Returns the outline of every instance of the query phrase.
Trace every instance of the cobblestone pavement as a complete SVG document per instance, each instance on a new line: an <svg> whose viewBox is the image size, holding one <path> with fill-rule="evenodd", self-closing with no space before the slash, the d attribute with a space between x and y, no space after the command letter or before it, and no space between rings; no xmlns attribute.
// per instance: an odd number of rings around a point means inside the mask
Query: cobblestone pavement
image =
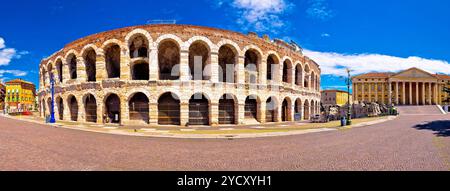
<svg viewBox="0 0 450 191"><path fill-rule="evenodd" d="M366 127L291 136L227 140L223 139L182 139L138 137L105 134L58 128L53 128L43 125L0 117L0 170L450 170L450 115L434 115L432 116L401 116L395 120Z"/></svg>

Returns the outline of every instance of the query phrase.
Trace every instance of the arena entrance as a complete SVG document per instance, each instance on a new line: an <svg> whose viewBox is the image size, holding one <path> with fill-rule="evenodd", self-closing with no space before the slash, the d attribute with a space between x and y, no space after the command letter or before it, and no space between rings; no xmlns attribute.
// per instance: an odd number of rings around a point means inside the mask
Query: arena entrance
<svg viewBox="0 0 450 191"><path fill-rule="evenodd" d="M141 92L137 93L129 100L129 112L130 120L142 121L148 124L149 122L149 100L147 96L143 93L139 93Z"/></svg>
<svg viewBox="0 0 450 191"><path fill-rule="evenodd" d="M97 105L95 97L93 95L89 94L85 99L85 104L84 102L85 108L86 122L91 122L96 123L97 121Z"/></svg>
<svg viewBox="0 0 450 191"><path fill-rule="evenodd" d="M58 118L59 120L63 120L64 107L63 100L61 97L59 97L56 99L56 103L58 108Z"/></svg>
<svg viewBox="0 0 450 191"><path fill-rule="evenodd" d="M282 103L282 111L281 109L282 115L281 113L282 120L283 122L288 121L292 120L291 119L290 114L291 112L290 103L287 99L283 99L285 100Z"/></svg>
<svg viewBox="0 0 450 191"><path fill-rule="evenodd" d="M232 95L226 94L224 95L223 95L219 101L219 124L235 124L235 102Z"/></svg>
<svg viewBox="0 0 450 191"><path fill-rule="evenodd" d="M209 125L209 100L202 94L194 94L189 101L189 125Z"/></svg>
<svg viewBox="0 0 450 191"><path fill-rule="evenodd" d="M158 124L163 125L180 125L180 102L179 98L175 95L171 93L165 93L159 98L158 103Z"/></svg>
<svg viewBox="0 0 450 191"><path fill-rule="evenodd" d="M116 94L112 94L108 96L105 102L107 120L107 122L112 123L120 123L120 99Z"/></svg>
<svg viewBox="0 0 450 191"><path fill-rule="evenodd" d="M256 97L250 96L249 95L246 99L245 104L245 118L248 119L252 119L257 120L257 101Z"/></svg>
<svg viewBox="0 0 450 191"><path fill-rule="evenodd" d="M275 100L270 97L266 102L266 122L276 122L276 105Z"/></svg>
<svg viewBox="0 0 450 191"><path fill-rule="evenodd" d="M72 95L69 99L69 107L71 119L71 121L77 121L78 117L78 104L76 98L73 96Z"/></svg>

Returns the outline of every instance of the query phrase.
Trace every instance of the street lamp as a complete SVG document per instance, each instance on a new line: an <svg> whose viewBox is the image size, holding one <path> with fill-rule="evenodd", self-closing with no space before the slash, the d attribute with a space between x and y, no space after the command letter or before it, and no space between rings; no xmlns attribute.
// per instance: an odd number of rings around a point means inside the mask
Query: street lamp
<svg viewBox="0 0 450 191"><path fill-rule="evenodd" d="M54 107L54 85L55 83L53 73L51 73L50 76L50 82L51 100L50 117L49 123L54 123L56 122L55 118Z"/></svg>
<svg viewBox="0 0 450 191"><path fill-rule="evenodd" d="M348 68L347 67L346 71L348 75L347 79L346 80L348 92L347 96L348 98L348 104L347 117L347 121L346 125L350 125L352 124L351 117L351 111L352 105L350 101L351 101L350 98L350 87L352 83L351 78L351 73L350 75L351 70Z"/></svg>

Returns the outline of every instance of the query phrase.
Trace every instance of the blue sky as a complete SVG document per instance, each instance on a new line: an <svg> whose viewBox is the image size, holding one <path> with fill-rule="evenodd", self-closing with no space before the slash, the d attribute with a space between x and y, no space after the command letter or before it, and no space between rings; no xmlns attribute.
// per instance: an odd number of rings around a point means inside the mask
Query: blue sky
<svg viewBox="0 0 450 191"><path fill-rule="evenodd" d="M339 76L344 73L342 68L349 67L357 74L372 71L393 72L415 66L433 73L443 73L450 74L450 11L450 1L438 0L421 1L417 0L364 0L209 0L187 1L177 0L155 1L108 1L104 0L90 1L85 0L73 1L32 1L16 0L2 2L0 8L0 78L6 81L19 77L38 84L38 65L41 60L62 48L65 44L82 37L107 30L128 26L145 24L152 20L162 19L166 20L173 19L179 24L190 24L222 28L245 33L255 31L261 34L269 34L271 38L278 38L295 41L305 49L304 53L313 58L322 66L322 88L343 88L343 80Z"/></svg>

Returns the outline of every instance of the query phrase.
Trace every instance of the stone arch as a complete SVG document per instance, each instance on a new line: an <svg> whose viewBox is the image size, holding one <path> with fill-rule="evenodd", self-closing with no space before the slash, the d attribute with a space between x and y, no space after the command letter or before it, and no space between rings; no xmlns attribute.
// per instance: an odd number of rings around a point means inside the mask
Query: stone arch
<svg viewBox="0 0 450 191"><path fill-rule="evenodd" d="M73 121L77 121L78 119L78 113L79 109L78 102L75 96L73 95L69 95L67 99L68 106L70 115L70 120Z"/></svg>
<svg viewBox="0 0 450 191"><path fill-rule="evenodd" d="M181 52L180 41L176 40L177 39L167 37L167 38L162 39L158 39L158 57L159 75L159 79L162 80L178 80L180 76L180 72L179 67L181 59Z"/></svg>
<svg viewBox="0 0 450 191"><path fill-rule="evenodd" d="M53 64L52 62L48 62L46 66L49 80L50 83L51 81L52 76L54 80L53 71Z"/></svg>
<svg viewBox="0 0 450 191"><path fill-rule="evenodd" d="M85 111L85 121L87 122L91 122L96 123L97 121L97 100L93 94L89 93L88 93L83 96L83 103Z"/></svg>
<svg viewBox="0 0 450 191"><path fill-rule="evenodd" d="M310 118L310 102L306 99L304 102L304 107L303 111L304 109L303 119L305 120L309 120Z"/></svg>
<svg viewBox="0 0 450 191"><path fill-rule="evenodd" d="M48 84L46 84L47 76L46 78L47 74L45 67L43 67L42 69L41 67L41 72L42 76L41 74L42 77L41 78L43 87L44 87Z"/></svg>
<svg viewBox="0 0 450 191"><path fill-rule="evenodd" d="M134 80L149 80L149 64L146 60L142 59L134 61L130 64L131 70L130 68L131 74L131 79Z"/></svg>
<svg viewBox="0 0 450 191"><path fill-rule="evenodd" d="M120 123L121 121L121 102L120 98L117 94L113 93L109 93L105 96L104 101L104 109L107 119L108 122L111 123Z"/></svg>
<svg viewBox="0 0 450 191"><path fill-rule="evenodd" d="M202 93L194 93L196 94L192 95L189 101L189 125L209 125L211 120L210 117L210 100L206 94Z"/></svg>
<svg viewBox="0 0 450 191"><path fill-rule="evenodd" d="M267 57L266 68L267 73L266 74L266 78L267 80L271 80L276 81L279 75L279 65L280 61L279 56L275 53L269 53Z"/></svg>
<svg viewBox="0 0 450 191"><path fill-rule="evenodd" d="M63 77L64 79L63 71L64 73L62 58L58 57L55 62L56 72L58 76L58 81L59 83L63 83Z"/></svg>
<svg viewBox="0 0 450 191"><path fill-rule="evenodd" d="M314 90L316 89L316 76L313 70L310 75L311 79L311 87L310 88Z"/></svg>
<svg viewBox="0 0 450 191"><path fill-rule="evenodd" d="M301 116L305 115L302 113L303 104L301 98L297 98L295 102L294 109L294 113L296 114L300 114L300 116Z"/></svg>
<svg viewBox="0 0 450 191"><path fill-rule="evenodd" d="M206 44L210 50L210 52L217 52L218 50L217 46L213 43L212 42L209 38L202 36L196 36L192 37L188 40L185 43L185 47L191 47L192 45L193 44L197 42L201 42Z"/></svg>
<svg viewBox="0 0 450 191"><path fill-rule="evenodd" d="M310 86L310 68L308 64L307 63L304 67L304 83L303 87L305 88L309 88Z"/></svg>
<svg viewBox="0 0 450 191"><path fill-rule="evenodd" d="M56 104L55 102L57 109L58 107L58 115L57 115L59 120L64 120L64 102L62 97L61 96L57 96L55 100Z"/></svg>
<svg viewBox="0 0 450 191"><path fill-rule="evenodd" d="M295 73L295 84L298 86L303 86L303 68L301 64L299 63L296 64Z"/></svg>
<svg viewBox="0 0 450 191"><path fill-rule="evenodd" d="M253 48L248 48L244 53L244 58L245 78L245 82L248 83L258 83L259 81L259 73L261 66L262 55L260 50Z"/></svg>
<svg viewBox="0 0 450 191"><path fill-rule="evenodd" d="M189 64L191 79L196 80L210 80L211 78L212 73L211 68L211 48L207 42L201 40L197 40L197 41L192 42L189 47ZM201 62L201 66L200 67L200 63L195 63L197 62Z"/></svg>
<svg viewBox="0 0 450 191"><path fill-rule="evenodd" d="M114 40L109 40L105 42L103 47L105 58L105 65L108 79L109 78L119 78L121 73L120 69L121 65L121 55L122 49L121 42L117 40L113 39Z"/></svg>
<svg viewBox="0 0 450 191"><path fill-rule="evenodd" d="M286 83L292 83L292 72L293 68L292 61L290 58L285 58L283 62L283 68L282 81Z"/></svg>
<svg viewBox="0 0 450 191"><path fill-rule="evenodd" d="M278 116L278 102L275 96L270 96L266 101L266 106L265 111L266 109L266 114L265 119L266 117L266 122L277 122Z"/></svg>
<svg viewBox="0 0 450 191"><path fill-rule="evenodd" d="M223 94L219 100L219 120L218 118L219 124L237 124L238 115L238 108L237 97L232 94Z"/></svg>
<svg viewBox="0 0 450 191"><path fill-rule="evenodd" d="M48 115L50 115L52 111L51 98L52 97L48 97L46 100L46 104Z"/></svg>
<svg viewBox="0 0 450 191"><path fill-rule="evenodd" d="M132 35L126 40L128 46L129 56L131 59L138 58L147 58L149 57L150 41L147 36L141 33L136 33Z"/></svg>
<svg viewBox="0 0 450 191"><path fill-rule="evenodd" d="M161 94L158 99L158 124L163 125L180 125L180 99L175 93L171 92L166 92L162 94Z"/></svg>
<svg viewBox="0 0 450 191"><path fill-rule="evenodd" d="M73 80L76 79L77 79L77 58L76 54L72 53L71 53L66 56L66 63L68 64L69 74L69 79Z"/></svg>
<svg viewBox="0 0 450 191"><path fill-rule="evenodd" d="M85 65L86 75L87 79L85 79L89 82L95 82L96 80L96 69L97 53L95 48L90 46L89 47L85 47L85 49L83 49L82 55L83 61Z"/></svg>
<svg viewBox="0 0 450 191"><path fill-rule="evenodd" d="M246 120L253 120L259 122L261 121L258 119L258 115L260 111L259 109L261 102L260 98L256 95L251 95L247 97L246 98L244 107L245 117Z"/></svg>
<svg viewBox="0 0 450 191"><path fill-rule="evenodd" d="M144 93L140 92L134 92L128 101L129 111L129 119L132 120L137 121L141 121L148 124L149 122L149 100L148 96Z"/></svg>
<svg viewBox="0 0 450 191"><path fill-rule="evenodd" d="M231 40L227 39L223 39L217 43L216 47L220 48L221 47L225 45L233 47L234 50L235 48L238 57L241 56L242 52L238 44L235 42Z"/></svg>
<svg viewBox="0 0 450 191"><path fill-rule="evenodd" d="M227 44L223 44L225 45L220 46L218 53L219 65L218 70L219 78L219 82L235 83L237 78L237 73L235 68L239 62L239 54L238 49L236 49L233 45Z"/></svg>
<svg viewBox="0 0 450 191"><path fill-rule="evenodd" d="M281 120L284 121L292 121L292 100L288 97L287 97L283 100L281 108Z"/></svg>

